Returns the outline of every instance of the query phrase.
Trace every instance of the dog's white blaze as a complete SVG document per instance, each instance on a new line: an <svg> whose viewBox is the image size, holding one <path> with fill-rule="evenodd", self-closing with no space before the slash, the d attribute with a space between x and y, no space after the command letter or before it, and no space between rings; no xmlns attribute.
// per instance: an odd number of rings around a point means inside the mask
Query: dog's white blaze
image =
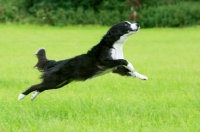
<svg viewBox="0 0 200 132"><path fill-rule="evenodd" d="M129 26L134 30L138 29L139 27L135 24L137 23L131 23L127 21L124 22L126 22L131 25Z"/></svg>
<svg viewBox="0 0 200 132"><path fill-rule="evenodd" d="M138 29L138 28L136 24L131 24L131 28L134 30Z"/></svg>

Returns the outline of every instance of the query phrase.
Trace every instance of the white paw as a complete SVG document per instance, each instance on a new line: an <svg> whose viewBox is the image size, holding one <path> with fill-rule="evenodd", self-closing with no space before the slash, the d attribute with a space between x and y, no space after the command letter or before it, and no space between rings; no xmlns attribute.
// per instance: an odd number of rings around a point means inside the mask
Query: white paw
<svg viewBox="0 0 200 132"><path fill-rule="evenodd" d="M23 99L26 95L22 94L21 93L18 97L18 101L19 100Z"/></svg>
<svg viewBox="0 0 200 132"><path fill-rule="evenodd" d="M139 78L142 80L148 80L148 77L147 77L143 75Z"/></svg>
<svg viewBox="0 0 200 132"><path fill-rule="evenodd" d="M148 80L148 77L144 76L145 75L140 74L137 72L133 72L133 73L135 76L136 77L142 80Z"/></svg>
<svg viewBox="0 0 200 132"><path fill-rule="evenodd" d="M31 99L32 102L37 96L40 92L36 91L32 94Z"/></svg>

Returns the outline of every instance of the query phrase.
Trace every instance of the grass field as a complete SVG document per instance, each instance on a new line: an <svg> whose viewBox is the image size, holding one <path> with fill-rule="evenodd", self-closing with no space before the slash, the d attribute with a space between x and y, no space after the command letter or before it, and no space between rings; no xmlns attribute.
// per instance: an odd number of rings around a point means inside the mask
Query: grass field
<svg viewBox="0 0 200 132"><path fill-rule="evenodd" d="M43 47L47 50L47 58L56 60L68 58L85 52L98 42L108 29L108 27L69 27L63 28L31 26L0 25L0 87L0 132L200 132L200 32L200 27L180 28L141 29L138 33L130 37L124 46L125 58L132 62L137 71L149 77L149 81L142 81L138 79L119 76L111 73L103 76L82 82L75 82L68 85L61 89L47 91L38 96L32 103L30 100L30 95L21 101L17 100L18 95L30 86L39 82L39 72L33 68L37 61L34 55L38 48Z"/></svg>

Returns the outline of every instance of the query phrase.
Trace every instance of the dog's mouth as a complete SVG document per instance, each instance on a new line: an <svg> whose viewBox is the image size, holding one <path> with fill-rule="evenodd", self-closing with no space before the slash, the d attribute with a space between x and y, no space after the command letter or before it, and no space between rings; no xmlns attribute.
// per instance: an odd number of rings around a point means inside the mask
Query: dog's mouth
<svg viewBox="0 0 200 132"><path fill-rule="evenodd" d="M127 32L129 32L133 33L138 31L140 29L138 28L136 29L131 29Z"/></svg>
<svg viewBox="0 0 200 132"><path fill-rule="evenodd" d="M138 31L138 27L137 29L132 29L129 31L133 32L137 32Z"/></svg>

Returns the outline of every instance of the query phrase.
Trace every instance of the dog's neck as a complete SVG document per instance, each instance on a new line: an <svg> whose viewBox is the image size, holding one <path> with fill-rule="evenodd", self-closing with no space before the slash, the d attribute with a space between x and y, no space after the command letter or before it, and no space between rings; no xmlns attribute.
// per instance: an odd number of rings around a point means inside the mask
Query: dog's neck
<svg viewBox="0 0 200 132"><path fill-rule="evenodd" d="M126 41L128 39L129 35L124 34L126 35L121 36L119 40L118 40L113 44L117 43L123 45Z"/></svg>
<svg viewBox="0 0 200 132"><path fill-rule="evenodd" d="M111 51L111 55L113 59L124 59L123 50L123 46L126 41L128 38L128 36L126 35L122 36L121 36L119 40L116 41L113 45L113 50Z"/></svg>
<svg viewBox="0 0 200 132"><path fill-rule="evenodd" d="M121 36L119 40L118 40L113 44L113 48L117 49L121 49L122 51L123 47L123 46L128 38L128 35L123 35L125 36Z"/></svg>

